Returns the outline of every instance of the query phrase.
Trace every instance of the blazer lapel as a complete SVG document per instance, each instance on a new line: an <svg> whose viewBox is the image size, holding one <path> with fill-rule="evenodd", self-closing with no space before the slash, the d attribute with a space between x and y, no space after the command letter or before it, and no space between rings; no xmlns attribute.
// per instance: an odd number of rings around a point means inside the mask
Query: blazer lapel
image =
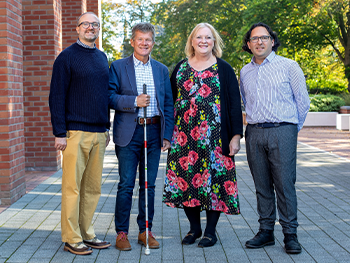
<svg viewBox="0 0 350 263"><path fill-rule="evenodd" d="M133 55L131 55L127 60L126 66L126 70L130 83L132 89L135 95L138 95L136 81L135 71L134 66L133 59Z"/></svg>

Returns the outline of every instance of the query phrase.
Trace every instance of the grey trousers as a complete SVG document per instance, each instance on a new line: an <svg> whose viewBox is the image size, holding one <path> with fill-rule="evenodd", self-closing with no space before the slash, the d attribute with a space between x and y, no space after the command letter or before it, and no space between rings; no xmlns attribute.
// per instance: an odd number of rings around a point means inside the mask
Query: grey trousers
<svg viewBox="0 0 350 263"><path fill-rule="evenodd" d="M296 159L297 137L298 134L297 125L288 125L270 128L259 128L252 125L247 126L245 135L247 158L251 173L255 184L257 200L257 209L259 216L260 229L269 230L273 230L276 218L276 206L275 191L277 199L277 207L279 215L279 221L283 229L283 234L296 234L298 225L297 218L297 200L295 187L296 177Z"/></svg>

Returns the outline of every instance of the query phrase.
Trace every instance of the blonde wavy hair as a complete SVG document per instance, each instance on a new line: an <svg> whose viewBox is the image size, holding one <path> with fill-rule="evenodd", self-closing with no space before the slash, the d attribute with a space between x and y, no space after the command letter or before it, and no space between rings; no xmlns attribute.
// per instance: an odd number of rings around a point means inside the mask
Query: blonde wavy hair
<svg viewBox="0 0 350 263"><path fill-rule="evenodd" d="M222 50L224 46L223 40L213 26L208 23L198 23L192 31L187 40L187 42L185 48L185 53L188 58L192 57L195 55L195 51L192 45L192 41L195 35L198 31L200 29L206 27L210 29L212 34L214 38L214 46L212 52L214 56L220 58L222 55Z"/></svg>

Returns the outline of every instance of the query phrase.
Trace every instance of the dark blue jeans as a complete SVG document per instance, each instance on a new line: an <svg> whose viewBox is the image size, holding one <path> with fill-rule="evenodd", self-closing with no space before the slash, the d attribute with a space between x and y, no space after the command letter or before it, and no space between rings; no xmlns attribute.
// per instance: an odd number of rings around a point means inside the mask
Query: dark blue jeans
<svg viewBox="0 0 350 263"><path fill-rule="evenodd" d="M137 219L138 226L141 233L146 230L145 215L145 165L144 142L144 127L137 124L132 140L126 147L115 146L115 150L119 165L119 171L120 181L118 185L118 190L116 199L115 216L115 228L117 233L122 231L128 233L133 191L135 183L137 168L139 165L139 200L138 204L139 212ZM160 123L147 125L147 157L148 197L148 208L149 230L151 230L154 213L155 182L157 175L159 163L161 147L160 137Z"/></svg>

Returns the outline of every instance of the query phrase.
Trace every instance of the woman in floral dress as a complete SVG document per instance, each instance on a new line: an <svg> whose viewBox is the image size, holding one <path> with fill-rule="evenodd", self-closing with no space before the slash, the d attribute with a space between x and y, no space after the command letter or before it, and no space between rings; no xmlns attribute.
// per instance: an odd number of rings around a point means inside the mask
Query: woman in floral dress
<svg viewBox="0 0 350 263"><path fill-rule="evenodd" d="M234 156L240 149L240 139L243 133L242 115L240 97L237 79L233 69L229 64L220 58L222 53L222 40L217 32L210 24L200 23L193 30L188 39L185 50L187 58L178 63L173 72L171 78L174 102L174 108L175 124L167 164L167 170L163 198L163 202L170 206L183 208L190 223L190 230L181 244L193 244L197 238L202 236L200 217L201 210L206 210L207 223L203 237L197 246L206 247L214 245L217 240L215 233L216 226L221 212L228 214L239 214L239 202L235 169Z"/></svg>

